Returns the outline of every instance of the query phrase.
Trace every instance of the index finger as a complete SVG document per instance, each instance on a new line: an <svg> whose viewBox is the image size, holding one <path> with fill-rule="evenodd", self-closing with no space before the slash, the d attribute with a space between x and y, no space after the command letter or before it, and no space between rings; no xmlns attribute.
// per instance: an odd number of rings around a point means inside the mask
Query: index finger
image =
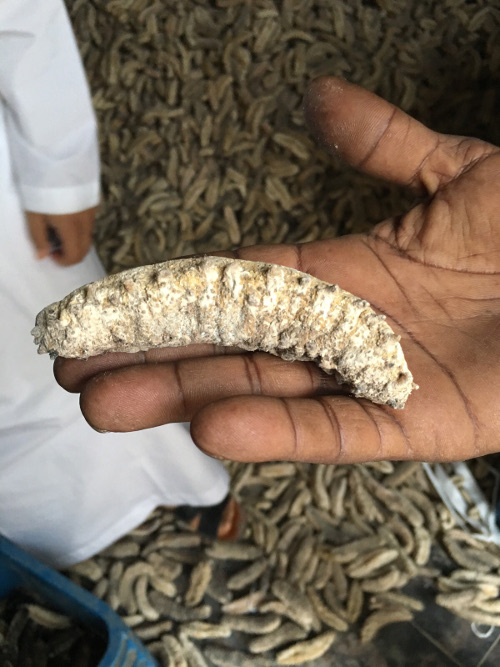
<svg viewBox="0 0 500 667"><path fill-rule="evenodd" d="M54 363L54 375L58 383L69 392L74 393L81 392L89 380L98 375L105 372L109 373L126 367L133 366L174 362L184 359L191 359L222 356L241 353L240 348L198 344L189 346L165 348L156 348L144 352L128 353L106 353L92 357L86 360L81 359L57 357Z"/></svg>

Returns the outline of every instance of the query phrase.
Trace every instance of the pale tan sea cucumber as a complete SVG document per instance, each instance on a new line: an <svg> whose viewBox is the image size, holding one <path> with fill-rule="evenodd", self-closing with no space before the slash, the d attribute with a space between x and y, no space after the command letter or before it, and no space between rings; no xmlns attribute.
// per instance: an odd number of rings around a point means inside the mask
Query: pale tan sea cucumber
<svg viewBox="0 0 500 667"><path fill-rule="evenodd" d="M238 347L248 351L264 351L291 361L312 361L328 373L336 373L340 381L350 386L353 395L401 409L415 386L396 335L385 321L385 317L374 312L366 301L310 275L284 266L218 257L198 257L176 260L127 270L77 289L60 301L47 307L39 313L32 333L41 353L49 352L52 356L86 358L106 352L133 352L152 348L204 343Z"/></svg>

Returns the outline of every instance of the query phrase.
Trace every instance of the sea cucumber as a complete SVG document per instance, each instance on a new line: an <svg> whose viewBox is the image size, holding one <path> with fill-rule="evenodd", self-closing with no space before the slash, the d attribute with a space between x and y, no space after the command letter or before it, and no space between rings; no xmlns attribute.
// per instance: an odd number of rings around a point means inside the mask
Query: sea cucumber
<svg viewBox="0 0 500 667"><path fill-rule="evenodd" d="M79 288L60 301L47 307L39 313L32 333L39 352L66 357L86 358L106 352L134 352L151 348L204 343L238 347L247 351L264 351L290 361L311 361L328 373L335 373L340 382L347 384L354 395L396 408L402 408L415 385L405 360L399 339L381 315L376 313L367 302L334 285L321 281L310 275L284 266L209 256L174 260L127 270Z"/></svg>

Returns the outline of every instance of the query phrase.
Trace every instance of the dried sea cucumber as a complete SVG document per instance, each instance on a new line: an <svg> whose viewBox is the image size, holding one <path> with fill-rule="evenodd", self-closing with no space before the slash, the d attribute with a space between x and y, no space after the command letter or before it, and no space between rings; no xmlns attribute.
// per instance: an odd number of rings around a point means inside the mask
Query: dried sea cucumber
<svg viewBox="0 0 500 667"><path fill-rule="evenodd" d="M278 265L208 256L175 260L127 270L79 288L60 301L47 307L39 313L32 333L41 353L49 352L52 356L86 358L106 352L132 352L159 347L206 343L238 347L248 351L264 351L291 361L312 361L329 374L335 372L340 381L349 385L354 395L396 408L402 408L415 385L396 335L385 321L385 317L374 312L366 301L308 274Z"/></svg>

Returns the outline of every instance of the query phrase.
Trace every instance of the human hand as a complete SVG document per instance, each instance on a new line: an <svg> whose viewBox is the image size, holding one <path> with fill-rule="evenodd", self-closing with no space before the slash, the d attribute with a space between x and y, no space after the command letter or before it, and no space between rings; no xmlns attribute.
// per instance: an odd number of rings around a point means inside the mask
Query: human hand
<svg viewBox="0 0 500 667"><path fill-rule="evenodd" d="M387 315L387 321L401 337L402 348L419 389L414 391L401 411L343 394L332 379L310 364L285 362L265 354L250 354L206 346L153 350L146 353L103 355L84 361L57 359L55 366L56 379L68 390L81 393L81 409L91 425L101 430L124 431L152 427L169 422L191 420L192 439L209 455L243 461L286 460L335 463L408 459L434 461L466 459L500 450L500 149L479 140L436 134L377 96L337 78L320 78L309 87L305 104L306 117L314 134L328 150L334 150L350 164L363 171L413 189L426 198L406 215L380 223L372 232L297 246L286 245L245 248L236 253L239 258L278 263L297 268L341 287L369 301L375 309Z"/></svg>
<svg viewBox="0 0 500 667"><path fill-rule="evenodd" d="M89 250L92 242L92 235L97 207L93 207L79 212L61 215L40 213L27 211L26 216L30 235L37 252L37 258L42 259L51 255L55 262L63 266L67 266L78 263L85 257ZM51 236L58 239L60 248L51 248Z"/></svg>

